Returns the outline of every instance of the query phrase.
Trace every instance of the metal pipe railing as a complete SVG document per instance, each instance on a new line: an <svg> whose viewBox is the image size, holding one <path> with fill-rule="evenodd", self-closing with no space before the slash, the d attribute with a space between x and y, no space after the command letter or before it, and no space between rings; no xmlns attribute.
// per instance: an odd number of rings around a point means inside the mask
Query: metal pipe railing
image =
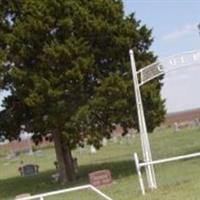
<svg viewBox="0 0 200 200"><path fill-rule="evenodd" d="M61 194L68 192L72 192L74 191L86 189L90 189L92 190L107 200L112 200L111 198L102 192L100 190L89 184L87 185L85 185L71 188L59 190L51 192L45 193L40 194L31 196L29 197L25 197L18 200L30 200L37 199L44 200L44 196L45 197Z"/></svg>
<svg viewBox="0 0 200 200"><path fill-rule="evenodd" d="M194 153L185 155L178 156L167 158L157 160L148 162L145 162L139 163L139 161L137 153L134 153L134 157L136 168L137 173L139 181L141 191L144 196L145 194L145 190L144 183L141 171L141 168L147 166L151 166L156 164L160 164L174 161L182 160L192 158L198 157L200 156L200 152L196 152L198 153Z"/></svg>
<svg viewBox="0 0 200 200"><path fill-rule="evenodd" d="M158 160L152 161L151 162L139 163L140 168L141 167L154 164L159 164L169 162L180 160L191 158L198 157L200 156L200 152L196 152L198 153L194 153L180 156L172 157Z"/></svg>

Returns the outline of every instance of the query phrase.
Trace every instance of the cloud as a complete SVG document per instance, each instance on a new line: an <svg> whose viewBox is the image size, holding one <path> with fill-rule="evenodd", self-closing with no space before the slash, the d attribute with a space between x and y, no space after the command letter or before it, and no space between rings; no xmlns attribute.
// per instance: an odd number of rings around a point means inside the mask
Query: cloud
<svg viewBox="0 0 200 200"><path fill-rule="evenodd" d="M179 39L187 35L198 31L198 27L197 29L198 24L196 23L194 24L188 24L181 28L182 29L176 30L163 36L162 39L166 41L175 40Z"/></svg>

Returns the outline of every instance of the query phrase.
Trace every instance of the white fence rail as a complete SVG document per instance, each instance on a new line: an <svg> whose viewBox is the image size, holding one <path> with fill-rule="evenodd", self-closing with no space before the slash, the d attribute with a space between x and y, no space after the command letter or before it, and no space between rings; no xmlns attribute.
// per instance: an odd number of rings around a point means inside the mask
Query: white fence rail
<svg viewBox="0 0 200 200"><path fill-rule="evenodd" d="M178 156L167 158L162 159L149 162L144 162L140 163L138 157L137 153L134 153L134 158L136 167L137 175L138 173L139 182L142 194L145 195L145 188L143 178L142 179L141 167L149 166L152 165L165 163L174 161L188 159L198 157L200 156L200 152L196 152L198 153L194 153L185 155Z"/></svg>
<svg viewBox="0 0 200 200"><path fill-rule="evenodd" d="M39 200L37 199L42 200L44 200L45 197L54 196L52 195L57 195L69 192L77 191L79 190L90 189L102 197L107 200L112 200L112 198L111 198L102 192L98 189L91 185L85 185L81 186L65 189L55 191L41 194L31 196L27 197L25 197L17 200L35 200L33 199ZM81 200L81 197L80 198Z"/></svg>
<svg viewBox="0 0 200 200"><path fill-rule="evenodd" d="M141 168L142 167L148 165L155 164L159 164L169 162L180 160L187 159L191 158L198 157L200 156L200 152L195 153L191 154L190 154L179 156L168 158L157 160L151 162L141 163L139 164Z"/></svg>

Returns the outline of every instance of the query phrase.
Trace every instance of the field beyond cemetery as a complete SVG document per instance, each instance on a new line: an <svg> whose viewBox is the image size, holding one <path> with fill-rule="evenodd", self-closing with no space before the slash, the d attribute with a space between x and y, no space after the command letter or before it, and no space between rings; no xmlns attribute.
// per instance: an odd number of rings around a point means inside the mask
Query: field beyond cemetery
<svg viewBox="0 0 200 200"><path fill-rule="evenodd" d="M53 163L55 159L54 149L50 148L43 149L38 153L34 155L20 155L19 157L12 159L6 159L5 152L0 152L0 200L6 200L13 199L17 194L26 193L36 194L64 188L86 184L88 183L88 179L87 174L93 171L103 169L110 169L113 177L113 185L106 187L100 189L114 200L138 200L142 199L163 200L183 200L181 199L194 200L199 199L200 195L200 158L198 158L164 164L155 167L159 189L152 192L148 191L146 196L142 197L140 190L132 156L134 152L138 152L141 159L139 136L138 134L129 145L124 137L121 142L115 143L109 140L108 145L99 150L96 154L90 154L89 148L86 148L81 152L77 150L73 152L73 155L78 158L79 168L79 177L76 181L65 186L61 186L58 184L51 181L51 176L55 171L55 167ZM151 145L154 159L163 158L196 152L200 151L200 129L188 129L175 133L171 130L167 130L157 131L150 136ZM84 200L97 200L103 198L97 197L94 193L87 191L82 191L58 196L56 196L46 199L58 200L62 200L66 199L71 200L79 199ZM26 163L31 163L39 165L39 174L33 177L20 177L18 170L19 165L22 160Z"/></svg>

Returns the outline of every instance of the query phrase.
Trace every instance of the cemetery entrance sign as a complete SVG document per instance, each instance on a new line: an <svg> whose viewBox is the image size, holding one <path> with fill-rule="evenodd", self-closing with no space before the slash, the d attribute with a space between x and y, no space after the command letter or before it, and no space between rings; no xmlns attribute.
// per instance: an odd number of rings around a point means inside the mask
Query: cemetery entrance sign
<svg viewBox="0 0 200 200"><path fill-rule="evenodd" d="M140 87L146 83L162 75L172 71L191 66L200 66L200 50L197 50L186 52L168 57L160 60L145 67L137 71L133 52L131 49L129 52L131 64L133 80L137 109L139 124L141 143L142 150L144 163L140 165L138 158L136 153L134 156L137 172L138 173L140 186L143 194L145 193L143 181L140 170L140 167L145 167L147 177L148 187L152 189L157 188L156 178L153 165L159 163L159 161L153 162L151 152L149 140L147 132L146 123L145 119L144 112L140 90ZM176 160L175 158L171 158L171 159ZM190 156L194 157L191 154ZM168 158L167 161L170 159Z"/></svg>
<svg viewBox="0 0 200 200"><path fill-rule="evenodd" d="M138 76L140 76L140 80L139 86L141 86L146 83L155 78L159 76L167 73L172 71L180 69L184 67L188 67L192 65L199 65L200 61L200 50L194 50L196 51L191 51L180 54L175 55L159 60L158 61L147 66L141 69L137 72Z"/></svg>

